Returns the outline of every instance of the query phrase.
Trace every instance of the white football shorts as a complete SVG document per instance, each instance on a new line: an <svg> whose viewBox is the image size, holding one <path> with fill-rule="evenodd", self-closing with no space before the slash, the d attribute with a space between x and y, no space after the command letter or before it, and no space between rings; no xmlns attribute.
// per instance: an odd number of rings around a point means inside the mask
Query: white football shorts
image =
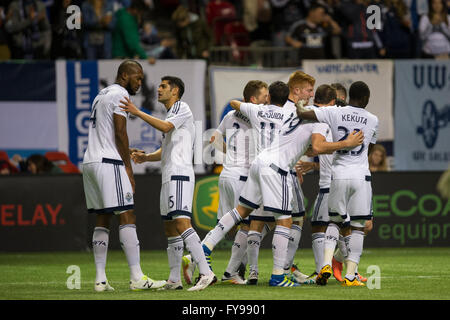
<svg viewBox="0 0 450 320"><path fill-rule="evenodd" d="M110 213L119 214L123 212L134 208L133 190L123 162L119 160L103 158L103 162L83 164L83 183L87 207L89 213Z"/></svg>
<svg viewBox="0 0 450 320"><path fill-rule="evenodd" d="M238 179L226 177L219 177L219 183L218 181L219 189L219 206L217 214L217 221L221 219L225 214L234 208L236 208L239 203L239 197L241 193L243 187L248 178L247 176L240 176L240 178ZM249 224L249 220L248 217L243 220L243 223Z"/></svg>
<svg viewBox="0 0 450 320"><path fill-rule="evenodd" d="M160 196L160 212L163 220L171 220L177 217L187 218L192 218L192 205L195 182L189 176L179 175L172 175L170 181L162 184Z"/></svg>

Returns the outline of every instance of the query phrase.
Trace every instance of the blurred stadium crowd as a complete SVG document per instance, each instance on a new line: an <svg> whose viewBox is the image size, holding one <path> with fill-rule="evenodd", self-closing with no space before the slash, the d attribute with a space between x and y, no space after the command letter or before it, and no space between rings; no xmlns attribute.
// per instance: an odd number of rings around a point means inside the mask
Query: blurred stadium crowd
<svg viewBox="0 0 450 320"><path fill-rule="evenodd" d="M449 0L323 0L319 1L299 0L136 0L0 0L0 60L19 59L90 59L135 58L148 59L150 63L158 59L208 59L212 63L211 51L218 47L234 48L233 55L242 63L242 54L237 48L296 48L295 62L298 66L302 59L325 58L329 59L340 58L435 58L448 57L450 52L450 37ZM368 30L367 25L370 15L365 11L372 3L380 7L380 29ZM66 25L69 15L66 8L75 4L80 10L79 28L69 30Z"/></svg>

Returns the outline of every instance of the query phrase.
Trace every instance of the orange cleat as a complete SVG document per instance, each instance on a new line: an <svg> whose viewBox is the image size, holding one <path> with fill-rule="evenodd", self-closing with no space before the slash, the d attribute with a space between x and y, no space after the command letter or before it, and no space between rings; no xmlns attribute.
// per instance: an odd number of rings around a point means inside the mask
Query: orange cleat
<svg viewBox="0 0 450 320"><path fill-rule="evenodd" d="M360 282L367 282L367 278L363 277L361 274L357 273L357 278L358 278Z"/></svg>
<svg viewBox="0 0 450 320"><path fill-rule="evenodd" d="M342 263L338 261L333 257L332 262L332 266L333 274L336 280L340 282L344 281L343 280L342 275L343 265Z"/></svg>

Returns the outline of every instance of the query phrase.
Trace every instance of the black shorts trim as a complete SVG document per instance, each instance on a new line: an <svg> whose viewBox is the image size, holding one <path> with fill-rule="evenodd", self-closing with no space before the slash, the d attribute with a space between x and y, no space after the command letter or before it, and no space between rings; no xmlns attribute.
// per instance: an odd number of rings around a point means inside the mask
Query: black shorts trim
<svg viewBox="0 0 450 320"><path fill-rule="evenodd" d="M190 218L192 218L192 213L188 211L180 210L176 210L171 212L169 212L166 216L162 216L160 217L164 220L173 220L173 217L179 215L186 216Z"/></svg>
<svg viewBox="0 0 450 320"><path fill-rule="evenodd" d="M330 188L322 188L318 191L321 193L326 194L324 193L329 193L330 192Z"/></svg>
<svg viewBox="0 0 450 320"><path fill-rule="evenodd" d="M305 216L305 211L301 211L303 212L293 213L292 214L293 219L295 217L301 217Z"/></svg>
<svg viewBox="0 0 450 320"><path fill-rule="evenodd" d="M246 182L248 178L247 176L241 176L240 175L239 180L242 181Z"/></svg>
<svg viewBox="0 0 450 320"><path fill-rule="evenodd" d="M260 206L246 199L241 196L239 198L239 202L243 203L243 204L248 206L254 209L258 209Z"/></svg>
<svg viewBox="0 0 450 320"><path fill-rule="evenodd" d="M275 171L281 175L286 176L287 176L288 172L280 168L274 164L272 164L274 163L270 164L270 168L271 168Z"/></svg>
<svg viewBox="0 0 450 320"><path fill-rule="evenodd" d="M339 216L343 219L345 220L347 218L347 214L343 215L338 214L340 213L333 212L329 212L329 216L332 217Z"/></svg>
<svg viewBox="0 0 450 320"><path fill-rule="evenodd" d="M371 181L371 179L372 181L371 176L365 176L365 181Z"/></svg>
<svg viewBox="0 0 450 320"><path fill-rule="evenodd" d="M357 220L370 220L374 217L371 215L368 215L364 216L350 216L350 220L352 221Z"/></svg>
<svg viewBox="0 0 450 320"><path fill-rule="evenodd" d="M290 174L297 177L297 175L296 171L290 170Z"/></svg>
<svg viewBox="0 0 450 320"><path fill-rule="evenodd" d="M181 181L190 181L190 177L189 176L177 175L172 175L171 178L172 181L176 180Z"/></svg>
<svg viewBox="0 0 450 320"><path fill-rule="evenodd" d="M292 213L292 211L279 209L278 208L274 208L265 206L263 207L264 211L267 211L279 214L287 215L291 215Z"/></svg>
<svg viewBox="0 0 450 320"><path fill-rule="evenodd" d="M275 222L275 218L274 217L270 217L254 216L250 215L249 218L250 221L254 220L257 221L271 222Z"/></svg>
<svg viewBox="0 0 450 320"><path fill-rule="evenodd" d="M134 205L125 205L127 206L122 206L112 207L101 209L88 209L88 213L98 213L96 214L105 213L114 213L114 211L124 211L134 209Z"/></svg>
<svg viewBox="0 0 450 320"><path fill-rule="evenodd" d="M328 226L329 222L325 221L311 221L311 226Z"/></svg>
<svg viewBox="0 0 450 320"><path fill-rule="evenodd" d="M108 163L118 165L124 165L123 161L121 160L112 159L108 158L102 158L102 163Z"/></svg>

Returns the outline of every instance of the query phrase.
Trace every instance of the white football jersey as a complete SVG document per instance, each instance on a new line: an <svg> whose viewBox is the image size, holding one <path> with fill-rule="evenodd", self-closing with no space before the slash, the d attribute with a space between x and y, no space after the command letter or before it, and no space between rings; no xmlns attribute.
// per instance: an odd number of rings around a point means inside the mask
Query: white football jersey
<svg viewBox="0 0 450 320"><path fill-rule="evenodd" d="M227 113L216 130L221 134L226 137L226 156L221 176L239 179L240 176L248 176L248 170L255 156L255 147L253 137L251 131L251 127L250 120L240 112L234 110Z"/></svg>
<svg viewBox="0 0 450 320"><path fill-rule="evenodd" d="M334 106L314 109L317 119L321 122L327 123L330 126L333 138L333 141L340 141L346 139L348 135L355 130L362 130L364 134L364 140L363 144L354 148L346 150L339 150L335 152L332 167L332 179L365 179L365 176L370 176L368 161L368 148L370 143L376 143L378 126L378 118L363 108L354 107L349 105L344 107L338 107Z"/></svg>
<svg viewBox="0 0 450 320"><path fill-rule="evenodd" d="M260 159L269 165L273 163L283 170L287 171L291 168L293 168L302 155L306 152L311 142L311 136L314 132L326 136L326 127L318 125L319 124L299 119L296 114L293 118L283 126L279 136L278 144L274 144L262 152L258 157Z"/></svg>
<svg viewBox="0 0 450 320"><path fill-rule="evenodd" d="M253 128L252 132L256 146L256 155L260 154L265 149L273 144L277 144L278 137L281 128L288 118L288 113L287 109L273 105L258 105L250 103L242 103L240 106L241 113L248 117Z"/></svg>
<svg viewBox="0 0 450 320"><path fill-rule="evenodd" d="M319 154L320 172L319 188L323 189L324 188L330 188L332 162L334 157L334 153L332 154ZM333 139L330 127L325 123L317 123L318 126L323 126L322 132L326 135L321 134L325 137L327 142L333 142ZM326 108L324 107L319 107L314 105L306 107L313 110L319 108Z"/></svg>
<svg viewBox="0 0 450 320"><path fill-rule="evenodd" d="M193 150L195 139L195 134L194 119L191 111L187 103L177 100L170 108L167 112L167 116L165 120L171 122L175 127L169 132L163 134L162 143L161 169L162 171L162 183L170 181L172 176L190 176L190 181L194 181L193 158Z"/></svg>
<svg viewBox="0 0 450 320"><path fill-rule="evenodd" d="M130 98L126 89L116 83L101 90L93 101L90 120L88 136L88 144L84 156L83 163L102 162L103 158L118 160L122 160L115 143L115 131L113 118L113 114L117 114L126 118L129 118L126 112L120 108L120 100L124 100L124 97Z"/></svg>

